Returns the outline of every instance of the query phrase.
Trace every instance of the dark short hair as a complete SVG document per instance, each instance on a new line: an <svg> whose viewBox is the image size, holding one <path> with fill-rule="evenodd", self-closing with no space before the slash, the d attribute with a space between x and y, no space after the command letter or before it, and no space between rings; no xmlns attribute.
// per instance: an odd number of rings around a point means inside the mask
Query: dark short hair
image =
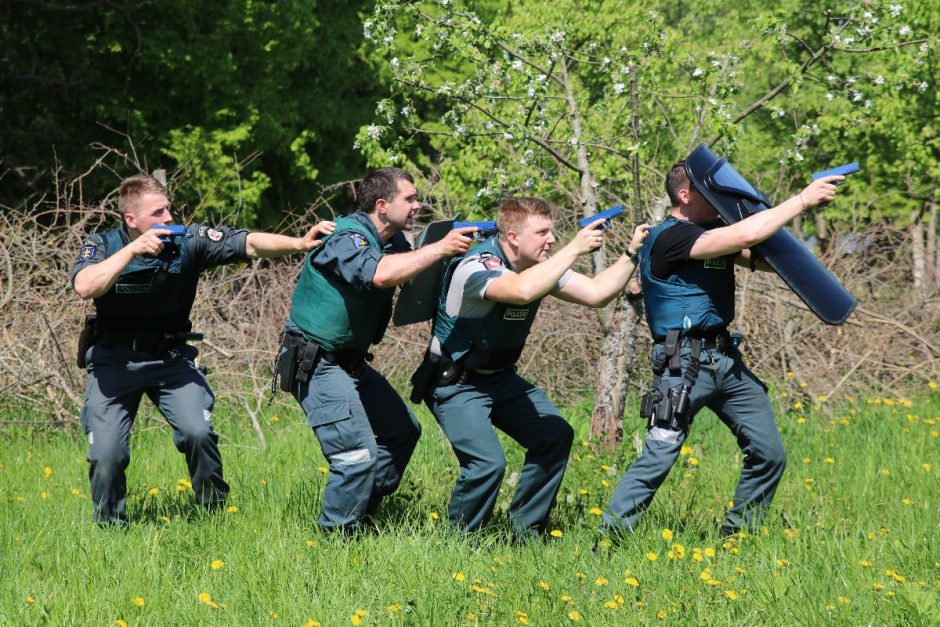
<svg viewBox="0 0 940 627"><path fill-rule="evenodd" d="M380 199L393 200L398 191L399 180L405 180L414 184L414 178L406 171L395 167L387 167L369 171L362 179L356 187L356 208L367 213L372 213L375 209L376 202Z"/></svg>
<svg viewBox="0 0 940 627"><path fill-rule="evenodd" d="M500 234L504 239L510 230L520 233L529 217L535 215L551 218L552 208L550 204L543 200L533 197L513 197L505 200L500 207L497 219L497 225Z"/></svg>
<svg viewBox="0 0 940 627"><path fill-rule="evenodd" d="M678 190L688 185L691 190L691 182L686 173L684 163L678 162L671 167L666 176L665 187L666 185L666 192L673 207L679 206Z"/></svg>

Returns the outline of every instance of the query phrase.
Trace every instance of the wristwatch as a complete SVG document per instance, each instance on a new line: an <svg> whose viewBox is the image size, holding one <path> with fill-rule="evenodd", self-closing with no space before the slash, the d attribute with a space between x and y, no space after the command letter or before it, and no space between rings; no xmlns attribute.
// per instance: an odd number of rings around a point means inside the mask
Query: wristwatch
<svg viewBox="0 0 940 627"><path fill-rule="evenodd" d="M630 260L631 260L635 265L638 259L638 252L631 252L628 247L625 253Z"/></svg>

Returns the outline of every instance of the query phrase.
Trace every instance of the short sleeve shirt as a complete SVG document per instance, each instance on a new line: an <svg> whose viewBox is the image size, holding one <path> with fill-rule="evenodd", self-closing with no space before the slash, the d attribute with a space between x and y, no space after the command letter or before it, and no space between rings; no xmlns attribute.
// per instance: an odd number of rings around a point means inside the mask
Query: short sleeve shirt
<svg viewBox="0 0 940 627"><path fill-rule="evenodd" d="M672 275L690 259L691 248L702 234L709 230L723 225L720 221L706 225L700 225L689 222L680 221L676 225L666 229L657 237L650 252L650 262L652 274L657 278L664 280Z"/></svg>
<svg viewBox="0 0 940 627"><path fill-rule="evenodd" d="M383 255L411 251L411 246L401 232L396 233L388 242L383 243L381 252L372 246L364 234L353 230L344 230L332 234L323 245L321 249L309 258L312 265L323 274L330 274L356 289L367 289L371 287L378 263ZM358 211L347 217L355 220L367 228L372 234L375 240L381 243L381 239L368 214Z"/></svg>
<svg viewBox="0 0 940 627"><path fill-rule="evenodd" d="M487 300L485 294L490 284L502 274L513 271L497 256L488 254L470 256L460 261L453 274L447 296L445 310L448 315L461 318L479 318L485 316L495 305L494 301ZM554 294L564 286L573 274L570 268L562 275L552 293Z"/></svg>

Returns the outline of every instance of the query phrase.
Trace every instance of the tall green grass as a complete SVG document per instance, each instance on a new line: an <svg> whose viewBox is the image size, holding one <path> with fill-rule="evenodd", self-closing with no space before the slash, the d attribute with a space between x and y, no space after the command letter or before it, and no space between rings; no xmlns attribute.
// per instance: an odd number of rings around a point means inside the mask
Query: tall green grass
<svg viewBox="0 0 940 627"><path fill-rule="evenodd" d="M402 487L381 509L377 534L323 535L314 525L323 489L325 460L298 410L264 417L267 446L263 450L238 413L221 399L216 415L231 492L228 509L209 514L191 505L184 462L161 423L141 418L135 429L128 477L130 528L104 531L91 525L84 437L16 428L0 435L0 624L212 624L217 625L544 624L940 624L940 397L928 389L920 400L862 399L839 408L788 406L778 415L790 460L770 517L756 534L723 541L717 527L737 480L741 459L732 436L708 411L699 415L686 449L635 536L592 553L599 514L627 465L637 457L633 439L642 435L639 419L627 419L627 438L622 448L605 454L582 439L577 441L552 521L553 535L519 547L509 542L503 515L523 453L507 440L509 468L494 523L485 531L469 537L452 533L445 523L447 502L456 474L455 458L430 415L419 412L425 431ZM581 435L587 431L588 409L579 407L567 414Z"/></svg>

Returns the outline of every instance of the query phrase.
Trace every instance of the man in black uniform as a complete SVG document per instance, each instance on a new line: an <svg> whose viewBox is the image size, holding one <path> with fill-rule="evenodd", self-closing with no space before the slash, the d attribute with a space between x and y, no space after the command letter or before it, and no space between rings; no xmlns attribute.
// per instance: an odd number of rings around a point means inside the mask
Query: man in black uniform
<svg viewBox="0 0 940 627"><path fill-rule="evenodd" d="M273 257L309 250L319 244L319 237L332 231L332 223L320 223L298 238L235 229L189 226L183 235L170 239L170 230L159 228L173 224L165 186L150 176L140 175L127 178L120 186L119 207L124 223L113 231L88 237L70 274L73 287L82 299L94 299L96 311L92 339L80 348L79 360L87 365L89 378L80 419L89 441L88 457L94 521L102 525L127 523L125 471L130 461L129 433L142 396L145 392L173 428L176 447L185 455L197 503L209 506L221 503L227 495L217 437L210 422L215 399L203 374L193 364L198 351L185 341L193 338L189 318L201 270L260 257Z"/></svg>

